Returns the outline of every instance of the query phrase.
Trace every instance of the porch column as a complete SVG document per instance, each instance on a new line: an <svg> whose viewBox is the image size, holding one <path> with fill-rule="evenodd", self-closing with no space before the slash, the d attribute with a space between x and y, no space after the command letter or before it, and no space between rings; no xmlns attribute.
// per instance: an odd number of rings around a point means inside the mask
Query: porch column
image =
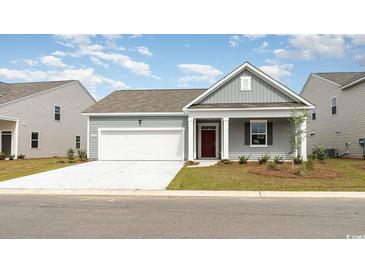
<svg viewBox="0 0 365 274"><path fill-rule="evenodd" d="M196 159L197 159L197 151L196 153L197 145L197 139L198 137L197 138L196 128L197 130L196 125L196 119L193 119L193 158Z"/></svg>
<svg viewBox="0 0 365 274"><path fill-rule="evenodd" d="M188 120L188 159L189 161L193 161L194 159L194 120L196 119L189 117Z"/></svg>
<svg viewBox="0 0 365 274"><path fill-rule="evenodd" d="M229 117L224 117L223 120L223 153L222 158L225 159L229 159Z"/></svg>
<svg viewBox="0 0 365 274"><path fill-rule="evenodd" d="M19 136L19 117L16 121L15 129L14 131L15 143L15 147L14 152L15 158L16 160L18 156L18 152Z"/></svg>
<svg viewBox="0 0 365 274"><path fill-rule="evenodd" d="M301 130L302 134L301 139L301 150L300 155L302 156L303 160L303 161L307 161L307 141L306 124L306 120L304 120L304 121L301 125Z"/></svg>

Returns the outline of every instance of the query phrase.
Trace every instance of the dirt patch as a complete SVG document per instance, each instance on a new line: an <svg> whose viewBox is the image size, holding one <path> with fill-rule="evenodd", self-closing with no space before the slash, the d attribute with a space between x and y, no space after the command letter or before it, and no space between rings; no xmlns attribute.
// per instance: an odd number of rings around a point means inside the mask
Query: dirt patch
<svg viewBox="0 0 365 274"><path fill-rule="evenodd" d="M334 179L342 177L342 174L336 171L335 169L324 162L315 162L313 169L305 169L305 165L297 165L293 168L291 163L278 164L275 169L271 169L268 167L268 163L260 165L256 162L250 162L241 166L239 163L234 162L230 167L241 168L246 168L251 173L263 176L271 177L286 178L297 178L320 179ZM228 167L222 163L217 164L222 167ZM365 163L363 166L365 170Z"/></svg>

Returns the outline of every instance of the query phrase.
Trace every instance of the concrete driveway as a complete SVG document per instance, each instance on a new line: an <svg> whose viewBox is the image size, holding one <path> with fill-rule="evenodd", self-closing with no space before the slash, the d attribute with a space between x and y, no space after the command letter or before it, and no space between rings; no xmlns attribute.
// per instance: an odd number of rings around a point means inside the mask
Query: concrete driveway
<svg viewBox="0 0 365 274"><path fill-rule="evenodd" d="M45 172L10 180L4 182L0 182L0 188L11 188L42 189L165 189L177 173L183 166L183 162L179 161L94 161L46 172Z"/></svg>

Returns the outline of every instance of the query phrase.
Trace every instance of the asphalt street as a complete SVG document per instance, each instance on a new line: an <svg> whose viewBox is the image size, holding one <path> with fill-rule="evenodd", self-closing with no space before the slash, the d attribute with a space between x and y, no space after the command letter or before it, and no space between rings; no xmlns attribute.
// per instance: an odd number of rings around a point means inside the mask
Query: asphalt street
<svg viewBox="0 0 365 274"><path fill-rule="evenodd" d="M250 198L144 197L108 196L68 196L46 195L0 195L0 239L13 238L122 238L170 238L177 239L190 238L239 238L345 238L349 235L359 235L365 238L365 199L303 198L268 198L264 199Z"/></svg>

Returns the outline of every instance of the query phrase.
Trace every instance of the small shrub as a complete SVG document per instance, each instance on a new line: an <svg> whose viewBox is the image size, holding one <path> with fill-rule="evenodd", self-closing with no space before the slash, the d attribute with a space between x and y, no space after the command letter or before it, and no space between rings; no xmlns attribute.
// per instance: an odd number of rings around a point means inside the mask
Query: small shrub
<svg viewBox="0 0 365 274"><path fill-rule="evenodd" d="M306 163L305 161L305 168L308 170L313 170L314 168L314 160L312 159L308 159Z"/></svg>
<svg viewBox="0 0 365 274"><path fill-rule="evenodd" d="M74 161L75 157L74 153L75 155L75 153L74 149L70 148L67 150L67 160L68 158L69 162Z"/></svg>
<svg viewBox="0 0 365 274"><path fill-rule="evenodd" d="M316 158L317 159L321 161L325 160L327 157L327 152L325 148L319 146L315 146L312 151L312 153Z"/></svg>
<svg viewBox="0 0 365 274"><path fill-rule="evenodd" d="M78 158L82 161L87 161L87 155L86 150L82 149L78 149L77 151L78 155Z"/></svg>
<svg viewBox="0 0 365 274"><path fill-rule="evenodd" d="M284 156L277 156L279 155L275 156L274 161L276 164L283 164L285 160L284 161Z"/></svg>
<svg viewBox="0 0 365 274"><path fill-rule="evenodd" d="M19 154L17 158L20 159L25 159L26 155L24 154Z"/></svg>
<svg viewBox="0 0 365 274"><path fill-rule="evenodd" d="M5 160L6 156L5 153L1 152L0 153L0 160Z"/></svg>
<svg viewBox="0 0 365 274"><path fill-rule="evenodd" d="M260 157L259 160L259 164L263 164L267 162L270 158L270 155L269 155L265 153L265 154Z"/></svg>
<svg viewBox="0 0 365 274"><path fill-rule="evenodd" d="M16 155L10 155L9 158L9 160L14 160L15 156Z"/></svg>
<svg viewBox="0 0 365 274"><path fill-rule="evenodd" d="M294 165L298 165L302 164L303 160L302 156L295 156L297 157L293 157L293 161Z"/></svg>
<svg viewBox="0 0 365 274"><path fill-rule="evenodd" d="M224 164L225 164L229 165L233 163L233 162L227 159L225 159L220 161Z"/></svg>
<svg viewBox="0 0 365 274"><path fill-rule="evenodd" d="M243 155L241 156L239 156L239 164L246 164L249 159L251 155L247 156Z"/></svg>
<svg viewBox="0 0 365 274"><path fill-rule="evenodd" d="M269 168L267 169L274 170L278 170L278 165L275 161L271 161L269 162L267 167Z"/></svg>
<svg viewBox="0 0 365 274"><path fill-rule="evenodd" d="M316 159L316 155L314 154L310 154L306 157L308 157L308 160L315 160Z"/></svg>

